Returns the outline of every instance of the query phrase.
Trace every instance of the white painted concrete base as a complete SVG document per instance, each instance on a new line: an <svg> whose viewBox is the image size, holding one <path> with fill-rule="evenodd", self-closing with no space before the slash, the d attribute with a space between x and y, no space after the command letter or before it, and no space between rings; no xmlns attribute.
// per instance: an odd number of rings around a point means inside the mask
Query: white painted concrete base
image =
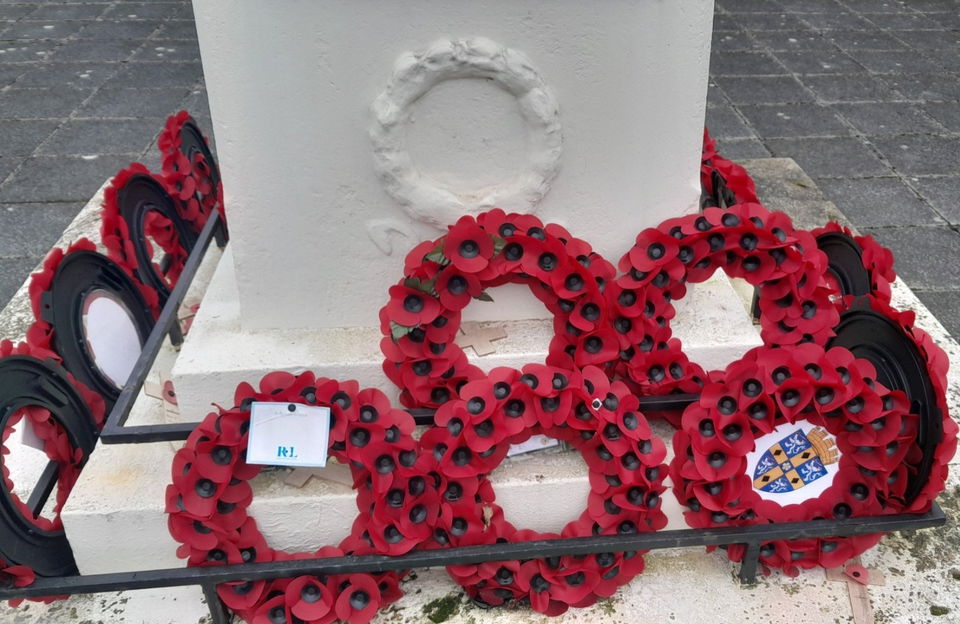
<svg viewBox="0 0 960 624"><path fill-rule="evenodd" d="M312 371L327 377L358 380L362 387L376 387L395 398L399 391L382 373L381 335L377 327L301 330L245 330L241 328L240 307L231 253L228 249L214 274L198 316L172 372L183 419L197 420L208 412L211 404L229 401L237 384L242 381L255 382L270 370ZM722 272L704 283L691 286L686 297L676 303L677 315L672 324L675 335L681 339L690 358L708 369L721 368L761 342L741 299ZM520 367L527 363L544 362L553 331L550 320L498 321L508 337L495 343L496 353L478 358L470 348L466 349L472 363L486 370L499 366ZM379 309L387 299L386 292L370 297L367 305ZM296 295L276 305L297 305ZM468 308L497 304L474 302Z"/></svg>

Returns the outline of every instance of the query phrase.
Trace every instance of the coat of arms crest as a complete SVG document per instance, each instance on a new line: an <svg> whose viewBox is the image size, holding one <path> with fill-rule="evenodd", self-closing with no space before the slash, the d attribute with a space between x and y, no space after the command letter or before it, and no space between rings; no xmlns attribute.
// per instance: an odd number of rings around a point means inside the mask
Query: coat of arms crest
<svg viewBox="0 0 960 624"><path fill-rule="evenodd" d="M756 464L753 476L755 489L773 493L785 493L799 489L828 474L826 466L837 461L838 454L831 436L823 428L817 427L806 433L801 429L791 432L774 444L762 454Z"/></svg>

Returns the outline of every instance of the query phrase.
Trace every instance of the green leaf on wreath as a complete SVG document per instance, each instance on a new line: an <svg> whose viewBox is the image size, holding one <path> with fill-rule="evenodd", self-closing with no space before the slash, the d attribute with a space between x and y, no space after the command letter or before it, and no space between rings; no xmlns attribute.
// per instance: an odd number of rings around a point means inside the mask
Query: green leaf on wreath
<svg viewBox="0 0 960 624"><path fill-rule="evenodd" d="M494 255L498 255L502 250L506 246L507 242L504 238L496 235L492 235L492 239L494 244Z"/></svg>
<svg viewBox="0 0 960 624"><path fill-rule="evenodd" d="M445 266L451 263L449 260L444 254L444 242L442 239L433 250L424 256L425 260L434 262Z"/></svg>
<svg viewBox="0 0 960 624"><path fill-rule="evenodd" d="M392 340L395 342L399 341L399 339L413 331L416 328L414 327L403 326L393 321L390 321L391 333Z"/></svg>
<svg viewBox="0 0 960 624"><path fill-rule="evenodd" d="M493 302L495 300L486 292L488 291L483 291L475 298L481 301L489 302Z"/></svg>
<svg viewBox="0 0 960 624"><path fill-rule="evenodd" d="M403 285L410 288L429 294L436 297L435 283L437 278L432 279L424 282L419 277L409 277L404 280Z"/></svg>

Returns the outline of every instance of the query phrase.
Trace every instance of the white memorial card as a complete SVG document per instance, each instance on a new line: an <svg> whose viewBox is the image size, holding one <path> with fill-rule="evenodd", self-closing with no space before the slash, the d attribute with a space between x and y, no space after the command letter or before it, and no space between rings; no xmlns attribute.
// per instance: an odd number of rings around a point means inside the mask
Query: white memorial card
<svg viewBox="0 0 960 624"><path fill-rule="evenodd" d="M559 441L544 435L532 435L528 440L519 444L511 445L507 453L508 457L559 446Z"/></svg>
<svg viewBox="0 0 960 624"><path fill-rule="evenodd" d="M329 441L330 407L313 406L284 402L252 402L246 462L252 464L310 467L325 467Z"/></svg>

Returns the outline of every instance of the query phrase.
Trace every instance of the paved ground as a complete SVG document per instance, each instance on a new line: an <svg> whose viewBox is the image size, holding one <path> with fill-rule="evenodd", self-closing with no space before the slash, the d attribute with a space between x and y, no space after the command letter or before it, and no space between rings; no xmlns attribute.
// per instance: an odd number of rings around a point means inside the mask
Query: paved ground
<svg viewBox="0 0 960 624"><path fill-rule="evenodd" d="M15 2L0 0L0 305L4 305L87 200L106 179L131 162L140 161L159 169L154 141L166 117L184 107L194 112L204 129L210 126L190 1L108 2Z"/></svg>
<svg viewBox="0 0 960 624"><path fill-rule="evenodd" d="M718 0L717 6L707 122L723 154L734 159L780 156L794 158L861 231L870 233L895 252L897 271L954 336L960 336L960 141L960 0Z"/></svg>
<svg viewBox="0 0 960 624"><path fill-rule="evenodd" d="M960 335L960 164L960 0L717 0L708 123L725 155L737 159L772 156L793 157L861 230L870 232L896 252L899 273L955 335ZM5 303L81 206L104 180L133 159L155 165L153 142L164 117L186 106L209 128L206 99L190 3L181 0L140 2L31 2L0 0L0 304Z"/></svg>

